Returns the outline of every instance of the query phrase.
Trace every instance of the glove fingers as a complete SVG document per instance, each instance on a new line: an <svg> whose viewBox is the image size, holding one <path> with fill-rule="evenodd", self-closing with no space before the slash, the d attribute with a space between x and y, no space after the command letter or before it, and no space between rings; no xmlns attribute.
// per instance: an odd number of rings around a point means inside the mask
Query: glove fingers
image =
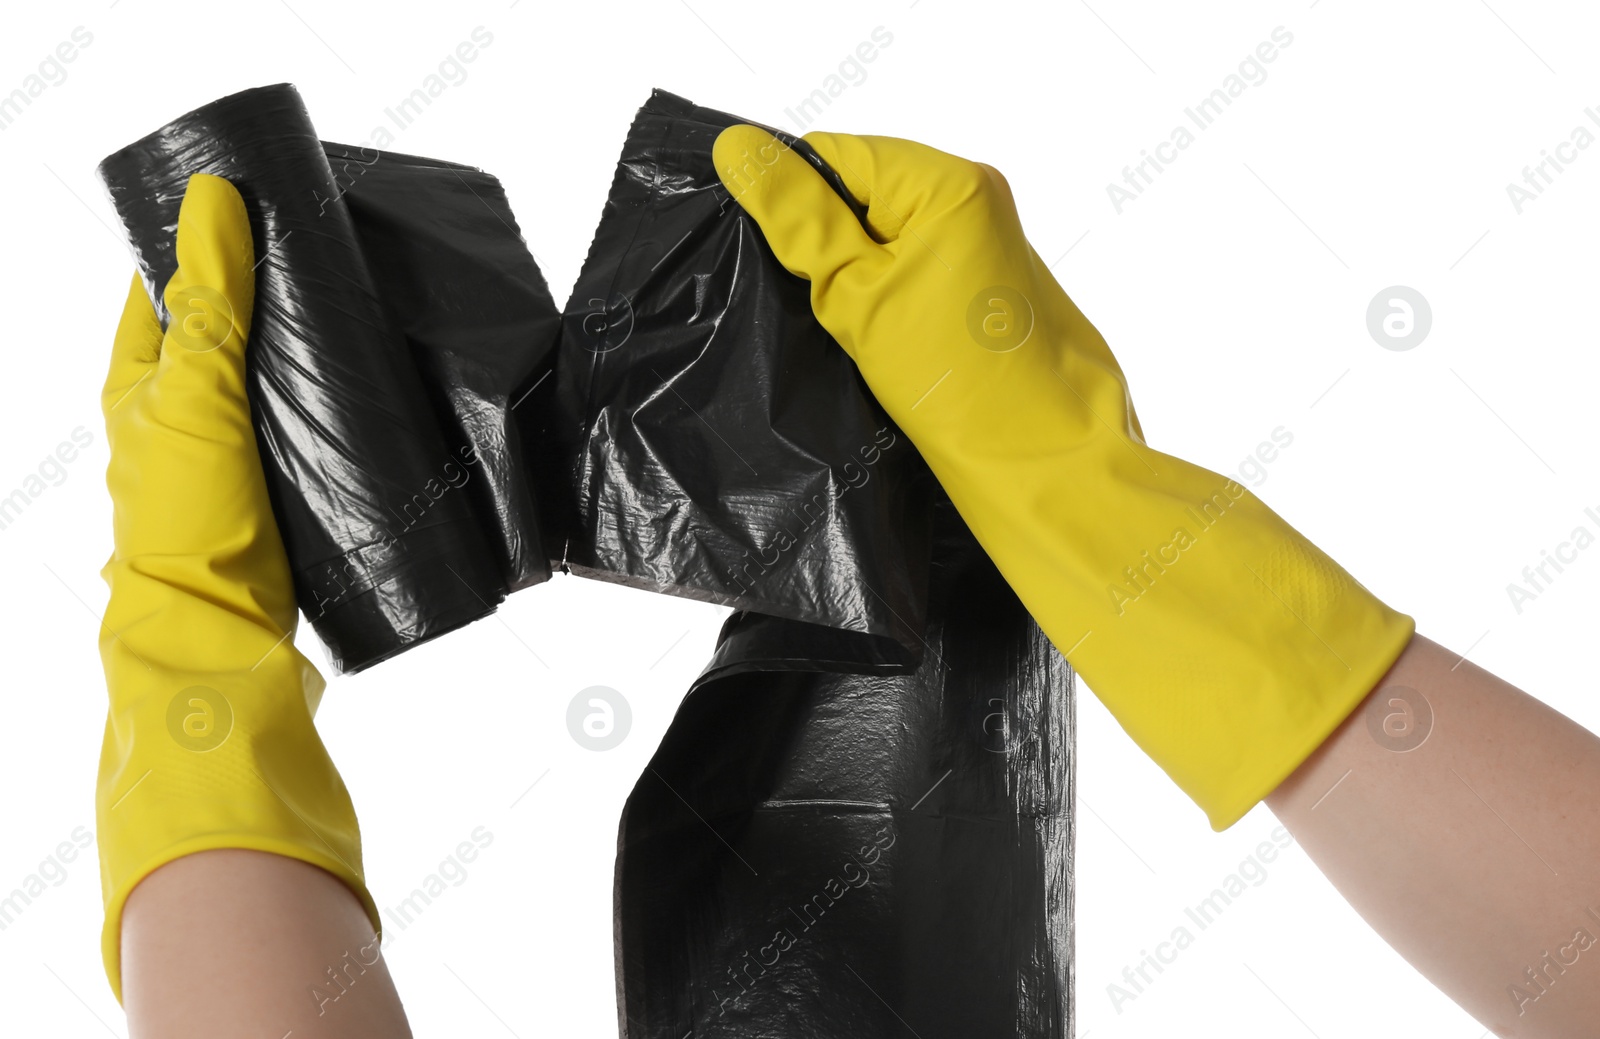
<svg viewBox="0 0 1600 1039"><path fill-rule="evenodd" d="M164 293L170 317L161 351L160 372L163 406L171 405L178 425L194 429L208 417L226 419L242 416L248 421L247 409L218 409L219 397L241 405L244 401L244 359L253 302L254 260L251 233L243 201L228 180L198 173L190 178L179 215L176 242L178 266Z"/></svg>
<svg viewBox="0 0 1600 1039"><path fill-rule="evenodd" d="M718 136L712 156L725 187L757 222L779 261L793 273L813 282L813 297L850 268L872 269L887 264L888 257L865 231L850 208L807 161L763 129L744 124L728 127Z"/></svg>
<svg viewBox="0 0 1600 1039"><path fill-rule="evenodd" d="M102 393L102 410L107 416L124 401L126 397L152 373L159 358L163 334L159 319L145 289L140 275L135 272L114 339L109 369Z"/></svg>
<svg viewBox="0 0 1600 1039"><path fill-rule="evenodd" d="M882 242L897 242L905 232L915 238L914 226L952 207L987 186L984 166L919 143L891 137L854 135L813 131L803 138L842 178L855 199L868 207L867 222L873 234Z"/></svg>

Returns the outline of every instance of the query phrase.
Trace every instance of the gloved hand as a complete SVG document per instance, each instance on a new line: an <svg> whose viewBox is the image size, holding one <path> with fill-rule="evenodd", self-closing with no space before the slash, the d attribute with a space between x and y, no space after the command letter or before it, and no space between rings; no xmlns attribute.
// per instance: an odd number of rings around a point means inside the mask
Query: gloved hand
<svg viewBox="0 0 1600 1039"><path fill-rule="evenodd" d="M813 132L804 137L867 209L868 230L804 159L759 128L735 125L718 136L713 155L725 186L758 223L780 263L811 283L811 303L819 321L854 359L878 400L919 449L975 535L1040 625L1137 743L1205 810L1216 830L1230 826L1310 755L1379 681L1413 635L1412 619L1390 609L1237 482L1146 446L1118 361L1025 239L1008 185L996 170L909 141Z"/></svg>
<svg viewBox="0 0 1600 1039"><path fill-rule="evenodd" d="M95 799L105 917L101 949L111 987L120 1002L120 920L133 886L157 867L186 854L215 848L245 848L285 855L319 866L341 878L361 900L376 930L381 920L363 881L357 821L347 792L312 723L324 680L292 644L297 615L288 564L269 504L246 399L245 354L254 290L253 244L243 202L227 180L199 174L190 179L177 226L178 271L164 291L171 318L165 335L137 275L120 322L102 400L111 459L106 478L114 507L114 554L101 572L111 591L99 642L110 700Z"/></svg>

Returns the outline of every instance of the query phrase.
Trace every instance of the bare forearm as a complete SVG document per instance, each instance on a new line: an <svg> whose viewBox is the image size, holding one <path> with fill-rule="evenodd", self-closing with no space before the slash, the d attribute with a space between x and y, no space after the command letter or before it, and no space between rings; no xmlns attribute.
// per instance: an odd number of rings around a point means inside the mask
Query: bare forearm
<svg viewBox="0 0 1600 1039"><path fill-rule="evenodd" d="M1267 801L1326 876L1373 928L1424 975L1499 1036L1566 1037L1589 1034L1600 1017L1600 738L1542 703L1418 635L1364 704Z"/></svg>
<svg viewBox="0 0 1600 1039"><path fill-rule="evenodd" d="M187 855L156 870L136 887L127 902L122 925L123 994L132 1039L242 1039L291 1034L298 1039L406 1039L412 1034L361 901L338 879L315 866L282 856L247 850L216 850Z"/></svg>

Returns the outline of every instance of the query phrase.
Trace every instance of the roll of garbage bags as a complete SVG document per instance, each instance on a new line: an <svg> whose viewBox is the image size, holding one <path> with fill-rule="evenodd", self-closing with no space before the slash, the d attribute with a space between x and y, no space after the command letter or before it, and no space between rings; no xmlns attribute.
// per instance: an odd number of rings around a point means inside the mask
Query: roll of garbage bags
<svg viewBox="0 0 1600 1039"><path fill-rule="evenodd" d="M239 189L250 217L257 259L255 300L247 362L252 415L273 508L290 559L298 600L339 671L356 671L492 612L508 591L550 576L510 401L535 368L552 356L560 317L495 178L466 166L319 142L296 89L281 85L243 91L190 112L104 160L100 170L150 293L165 318L162 293L176 268L175 227L188 176L199 171L225 177Z"/></svg>
<svg viewBox="0 0 1600 1039"><path fill-rule="evenodd" d="M257 438L300 602L339 671L356 671L492 612L507 593L546 580L552 567L839 630L838 650L887 673L916 666L925 609L931 476L810 310L806 283L781 267L754 224L718 181L710 156L718 130L740 120L657 90L633 121L596 236L565 313L558 312L496 178L464 165L319 141L297 90L285 84L242 91L193 111L107 158L99 168L156 306L176 266L172 235L187 176L205 171L233 181L249 209L259 264L248 378ZM833 176L801 141L787 142Z"/></svg>
<svg viewBox="0 0 1600 1039"><path fill-rule="evenodd" d="M250 215L258 265L247 379L259 449L302 606L339 671L357 671L492 612L509 592L545 581L554 569L734 606L715 651L627 803L618 836L615 930L620 1027L625 1038L1011 1035L1055 1039L1071 1036L1073 674L1000 577L915 452L811 313L807 283L785 271L716 175L710 150L719 130L741 120L657 90L633 120L591 250L564 312L557 309L496 178L470 166L320 141L292 85L239 92L196 110L105 159L100 169L156 308L176 266L174 225L189 174L216 173L237 185ZM801 140L778 133L848 199L836 176Z"/></svg>

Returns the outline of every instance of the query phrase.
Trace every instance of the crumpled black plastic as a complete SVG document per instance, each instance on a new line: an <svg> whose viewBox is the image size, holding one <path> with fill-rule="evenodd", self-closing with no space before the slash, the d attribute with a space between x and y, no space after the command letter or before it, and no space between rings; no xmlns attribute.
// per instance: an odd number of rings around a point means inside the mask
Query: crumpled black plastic
<svg viewBox="0 0 1600 1039"><path fill-rule="evenodd" d="M156 304L173 270L176 215L189 173L210 172L232 180L247 202L260 264L248 365L258 443L300 602L340 671L356 671L491 612L507 592L545 580L551 567L839 629L838 651L886 672L916 665L927 584L928 470L810 311L807 284L781 268L752 219L729 198L711 163L711 144L720 128L740 120L657 90L635 119L594 241L564 317L558 314L496 178L468 166L318 141L298 93L287 84L244 91L199 108L107 158L100 169ZM806 145L782 135L834 180Z"/></svg>
<svg viewBox="0 0 1600 1039"><path fill-rule="evenodd" d="M626 1039L726 1037L1071 1036L1072 677L1068 666L1033 623L840 349L814 320L805 283L781 268L754 223L723 190L709 159L717 131L740 120L657 90L633 122L599 229L564 316L557 311L495 178L465 165L319 142L296 91L282 84L236 94L194 111L105 160L100 168L155 303L173 271L176 213L191 171L227 176L246 199L259 261L248 380L258 443L302 606L342 672L358 670L491 612L509 591L545 580L551 568L739 606L623 813L616 864L618 1016ZM838 180L803 142L779 134L839 189Z"/></svg>
<svg viewBox="0 0 1600 1039"><path fill-rule="evenodd" d="M913 666L920 656L928 561L928 511L932 481L923 461L873 398L852 361L813 317L807 282L781 267L755 222L724 189L712 161L712 145L722 128L745 121L657 89L632 122L593 243L565 311L555 379L536 394L534 413L550 420L529 453L552 456L558 467L540 485L540 503L552 559L581 574L841 629L862 636L840 642L857 659L888 671ZM772 131L814 165L858 213L839 179L803 140Z"/></svg>
<svg viewBox="0 0 1600 1039"><path fill-rule="evenodd" d="M104 160L100 169L153 300L165 319L162 292L176 268L175 235L178 211L190 173L212 173L232 181L246 201L258 260L248 362L248 384L258 445L276 518L288 552L299 602L340 671L356 671L492 612L508 591L549 577L519 435L512 430L511 394L553 350L560 317L495 178L468 166L319 142L296 89L279 85L242 91L187 114Z"/></svg>
<svg viewBox="0 0 1600 1039"><path fill-rule="evenodd" d="M1073 674L945 500L938 503L925 659L909 676L833 672L813 640L838 633L743 611L728 618L713 660L692 688L623 812L616 867L616 943L620 1030L625 1039L785 1037L966 1039L995 1036L1067 1039L1072 1029Z"/></svg>

